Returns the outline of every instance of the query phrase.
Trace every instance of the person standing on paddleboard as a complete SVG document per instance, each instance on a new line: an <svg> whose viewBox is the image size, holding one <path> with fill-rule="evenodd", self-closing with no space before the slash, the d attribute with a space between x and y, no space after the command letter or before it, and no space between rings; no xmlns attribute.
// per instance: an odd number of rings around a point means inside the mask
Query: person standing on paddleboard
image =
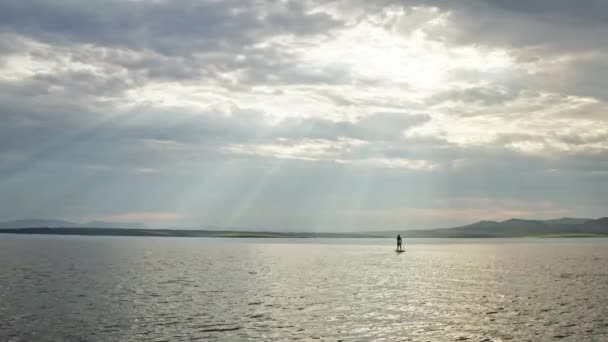
<svg viewBox="0 0 608 342"><path fill-rule="evenodd" d="M402 251L402 239L400 235L398 235L397 238L397 251Z"/></svg>

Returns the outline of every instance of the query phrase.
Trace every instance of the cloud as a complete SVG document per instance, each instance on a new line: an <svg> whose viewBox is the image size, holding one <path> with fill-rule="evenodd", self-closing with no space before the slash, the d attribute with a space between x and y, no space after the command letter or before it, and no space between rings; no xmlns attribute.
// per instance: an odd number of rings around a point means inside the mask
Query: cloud
<svg viewBox="0 0 608 342"><path fill-rule="evenodd" d="M473 86L475 87L457 88L451 89L442 93L439 93L433 96L430 103L443 103L448 101L461 102L468 105L471 104L480 103L485 106L500 105L506 102L516 99L520 90L515 90L507 88L497 87L487 87Z"/></svg>
<svg viewBox="0 0 608 342"><path fill-rule="evenodd" d="M40 1L2 1L0 9L0 191L12 200L0 212L0 217L48 216L79 220L84 217L104 217L118 213L175 213L175 224L229 224L297 229L352 229L359 227L398 225L428 226L471 218L495 207L496 218L510 215L541 216L569 211L580 216L603 215L608 133L605 90L608 26L604 2L532 1L357 1L109 1L94 3ZM438 208L437 201L462 202L463 208ZM483 207L465 198L489 199ZM554 203L548 210L533 203ZM446 214L430 215L436 208ZM526 205L509 205L509 199Z"/></svg>
<svg viewBox="0 0 608 342"><path fill-rule="evenodd" d="M149 48L167 55L181 55L201 49L212 49L221 46L238 49L281 31L299 35L317 34L335 25L335 21L330 17L321 13L307 13L304 7L297 2L263 3L232 1L213 2L209 1L200 2L187 0L171 1L111 1L90 5L71 0L60 4L50 1L40 0L25 3L18 1L5 1L0 8L2 26L4 30L60 44L77 43L121 47Z"/></svg>
<svg viewBox="0 0 608 342"><path fill-rule="evenodd" d="M290 141L284 138L280 138L273 144L251 145L230 145L226 147L225 151L231 153L279 158L283 159L321 160L334 160L347 153L358 146L365 144L365 141L345 138L340 138L334 141L319 139L305 139L298 141Z"/></svg>

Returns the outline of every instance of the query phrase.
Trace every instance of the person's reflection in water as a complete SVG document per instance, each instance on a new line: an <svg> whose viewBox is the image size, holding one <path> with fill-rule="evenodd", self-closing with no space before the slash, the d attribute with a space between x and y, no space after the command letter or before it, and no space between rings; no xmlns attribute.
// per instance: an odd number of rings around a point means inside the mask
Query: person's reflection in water
<svg viewBox="0 0 608 342"><path fill-rule="evenodd" d="M401 251L403 250L402 247L402 239L400 235L398 235L397 238L397 251Z"/></svg>

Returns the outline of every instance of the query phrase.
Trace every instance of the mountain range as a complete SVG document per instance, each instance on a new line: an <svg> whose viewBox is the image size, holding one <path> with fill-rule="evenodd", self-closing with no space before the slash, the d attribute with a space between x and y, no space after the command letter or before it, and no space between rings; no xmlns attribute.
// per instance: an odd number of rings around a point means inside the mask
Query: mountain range
<svg viewBox="0 0 608 342"><path fill-rule="evenodd" d="M17 220L0 222L0 229L34 228L124 228L141 229L146 227L140 223L110 222L102 221L92 221L84 223L76 223L62 220L42 219L23 219Z"/></svg>
<svg viewBox="0 0 608 342"><path fill-rule="evenodd" d="M391 236L400 233L406 237L439 237L443 238L458 237L513 237L536 236L585 236L604 235L608 236L608 217L597 219L567 218L544 220L511 219L499 222L495 221L480 221L472 224L450 228L423 230L414 230L383 232L383 236Z"/></svg>
<svg viewBox="0 0 608 342"><path fill-rule="evenodd" d="M499 222L495 221L481 221L468 225L449 228L414 230L401 230L337 233L291 232L249 231L229 230L223 229L201 230L145 229L141 224L96 221L82 224L58 220L23 220L0 222L0 233L41 234L82 235L156 236L205 237L270 237L285 238L294 237L305 238L310 237L343 238L352 238L356 237L374 238L395 237L398 233L407 238L480 238L503 237L569 237L608 236L608 217L598 219L568 218L540 220L511 219Z"/></svg>

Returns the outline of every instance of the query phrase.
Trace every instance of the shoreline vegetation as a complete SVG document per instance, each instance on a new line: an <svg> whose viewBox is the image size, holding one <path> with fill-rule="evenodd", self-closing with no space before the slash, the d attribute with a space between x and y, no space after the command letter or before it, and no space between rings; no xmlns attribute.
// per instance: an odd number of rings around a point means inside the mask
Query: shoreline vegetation
<svg viewBox="0 0 608 342"><path fill-rule="evenodd" d="M177 237L209 237L232 238L393 238L399 233L405 238L526 238L573 238L608 237L608 217L597 219L580 219L566 218L550 220L530 220L512 219L500 222L492 221L482 221L469 225L451 228L416 230L394 230L340 233L310 232L284 232L229 230L208 230L162 229L124 228L72 227L10 227L10 223L4 223L0 229L0 233L9 234L25 234L103 236Z"/></svg>

